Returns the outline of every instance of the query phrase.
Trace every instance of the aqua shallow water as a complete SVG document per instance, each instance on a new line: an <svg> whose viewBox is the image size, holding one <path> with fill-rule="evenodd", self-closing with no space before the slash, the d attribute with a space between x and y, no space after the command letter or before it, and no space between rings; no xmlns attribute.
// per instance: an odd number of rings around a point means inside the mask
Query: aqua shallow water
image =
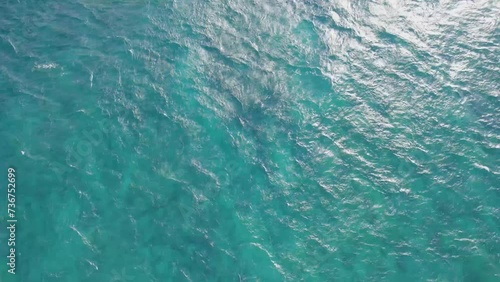
<svg viewBox="0 0 500 282"><path fill-rule="evenodd" d="M17 1L0 2L0 155L2 172L12 165L17 171L17 275L7 274L6 258L0 264L0 281L500 281L500 95L499 4L495 1L298 1L114 1ZM0 227L1 257L7 256L7 229ZM2 188L0 220L6 226L6 191Z"/></svg>

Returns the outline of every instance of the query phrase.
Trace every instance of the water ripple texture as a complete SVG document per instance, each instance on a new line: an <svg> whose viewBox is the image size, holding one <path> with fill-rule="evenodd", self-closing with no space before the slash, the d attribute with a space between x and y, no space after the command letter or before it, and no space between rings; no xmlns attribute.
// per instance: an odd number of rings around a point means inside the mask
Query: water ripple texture
<svg viewBox="0 0 500 282"><path fill-rule="evenodd" d="M259 0L172 1L21 0L0 2L0 166L5 175L8 167L17 168L17 276L10 275L6 263L0 262L0 281L471 281L500 281L500 2L492 0L393 1ZM8 230L2 227L0 253L6 262ZM7 199L2 194L0 220L5 224Z"/></svg>

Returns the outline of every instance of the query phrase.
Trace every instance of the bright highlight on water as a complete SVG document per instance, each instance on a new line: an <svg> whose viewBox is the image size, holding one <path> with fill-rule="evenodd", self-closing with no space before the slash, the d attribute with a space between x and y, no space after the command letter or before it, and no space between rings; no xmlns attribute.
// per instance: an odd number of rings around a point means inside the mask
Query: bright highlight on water
<svg viewBox="0 0 500 282"><path fill-rule="evenodd" d="M307 1L290 0L268 1L219 0L213 1L21 1L0 2L0 171L3 176L0 200L0 281L34 282L47 281L445 281L500 281L500 38L498 1ZM15 217L9 217L8 208L9 169L15 170ZM15 255L15 274L9 273L11 254ZM14 233L15 251L7 244Z"/></svg>

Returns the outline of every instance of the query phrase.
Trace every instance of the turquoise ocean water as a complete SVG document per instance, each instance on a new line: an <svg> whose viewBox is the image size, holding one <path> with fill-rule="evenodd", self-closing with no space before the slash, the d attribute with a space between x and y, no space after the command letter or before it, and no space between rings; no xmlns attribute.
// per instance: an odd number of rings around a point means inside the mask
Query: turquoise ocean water
<svg viewBox="0 0 500 282"><path fill-rule="evenodd" d="M500 281L500 1L368 1L314 0L116 1L78 0L60 1L6 0L0 2L0 174L2 178L0 209L0 281L53 281L305 281ZM16 276L7 273L7 167L16 168Z"/></svg>

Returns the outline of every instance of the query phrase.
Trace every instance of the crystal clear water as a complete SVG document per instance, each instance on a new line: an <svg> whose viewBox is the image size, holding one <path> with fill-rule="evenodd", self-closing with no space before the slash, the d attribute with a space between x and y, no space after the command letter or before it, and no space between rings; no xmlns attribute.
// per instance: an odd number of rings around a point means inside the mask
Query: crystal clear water
<svg viewBox="0 0 500 282"><path fill-rule="evenodd" d="M4 175L0 205L0 281L500 281L500 29L500 1L287 1L98 1L94 0L42 1L2 1L0 5L0 175ZM17 184L16 275L7 273L7 167L15 167Z"/></svg>

